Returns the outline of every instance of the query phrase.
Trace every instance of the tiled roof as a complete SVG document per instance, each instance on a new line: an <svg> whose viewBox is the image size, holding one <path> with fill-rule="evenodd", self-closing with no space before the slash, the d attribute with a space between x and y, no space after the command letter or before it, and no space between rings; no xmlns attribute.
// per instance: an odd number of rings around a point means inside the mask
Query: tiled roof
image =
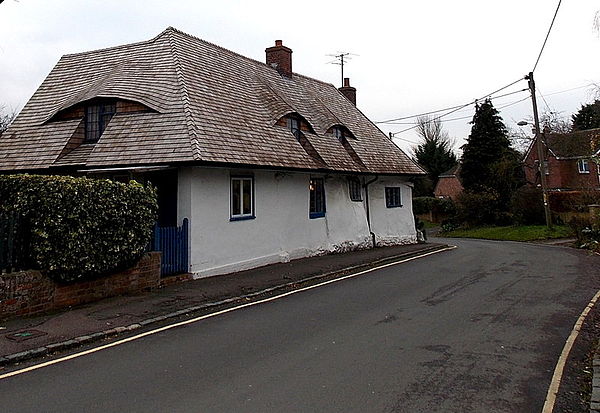
<svg viewBox="0 0 600 413"><path fill-rule="evenodd" d="M546 135L545 140L546 145L555 157L560 158L580 158L589 157L597 154L600 150L600 129L586 130L563 134L557 134L551 133Z"/></svg>
<svg viewBox="0 0 600 413"><path fill-rule="evenodd" d="M332 85L297 74L288 79L266 64L245 57L171 28L169 28L152 40L99 50L63 56L9 128L0 138L0 170L31 169L70 165L81 167L97 167L175 163L180 162L227 163L275 167L389 174L422 174L422 170ZM57 113L90 99L99 97L116 98L140 103L152 110L145 112L116 113L95 145L85 144L69 152L64 149L82 120L61 120ZM276 124L280 117L297 112L310 123L315 133L305 133L306 139L318 154L311 156L289 130ZM347 148L325 131L335 124L345 125L356 138L348 138Z"/></svg>

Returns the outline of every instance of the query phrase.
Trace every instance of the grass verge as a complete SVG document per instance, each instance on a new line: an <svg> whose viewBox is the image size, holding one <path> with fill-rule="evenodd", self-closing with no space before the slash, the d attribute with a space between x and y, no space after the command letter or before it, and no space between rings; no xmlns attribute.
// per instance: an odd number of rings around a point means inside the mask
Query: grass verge
<svg viewBox="0 0 600 413"><path fill-rule="evenodd" d="M440 236L462 238L474 238L495 240L518 241L530 241L573 237L574 235L571 229L566 226L555 226L550 231L546 226L536 225L531 225L527 226L513 226L491 227L484 227L468 229L460 229L448 232L441 233Z"/></svg>

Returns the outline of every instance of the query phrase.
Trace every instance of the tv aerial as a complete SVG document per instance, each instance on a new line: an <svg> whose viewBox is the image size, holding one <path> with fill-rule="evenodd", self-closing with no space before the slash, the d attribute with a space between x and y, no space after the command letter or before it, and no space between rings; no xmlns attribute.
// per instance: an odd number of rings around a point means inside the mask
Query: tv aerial
<svg viewBox="0 0 600 413"><path fill-rule="evenodd" d="M352 58L354 56L358 56L360 55L349 52L337 52L337 54L328 54L326 55L335 58L335 59L327 63L330 64L335 64L341 66L341 86L345 85L344 84L344 65L348 63Z"/></svg>

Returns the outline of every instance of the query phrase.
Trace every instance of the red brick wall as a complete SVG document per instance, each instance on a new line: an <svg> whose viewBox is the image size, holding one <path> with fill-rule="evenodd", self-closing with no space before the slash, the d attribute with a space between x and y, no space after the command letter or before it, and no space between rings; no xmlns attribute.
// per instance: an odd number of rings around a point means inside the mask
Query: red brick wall
<svg viewBox="0 0 600 413"><path fill-rule="evenodd" d="M577 160L564 159L558 160L546 151L546 158L548 162L548 168L547 181L549 189L600 189L600 181L597 164L590 160L589 163L590 174L580 174L578 171ZM525 161L525 173L527 182L534 185L539 185L537 158L538 159L536 148L532 147Z"/></svg>
<svg viewBox="0 0 600 413"><path fill-rule="evenodd" d="M159 252L149 252L134 267L116 274L94 280L65 285L57 284L37 271L27 271L0 275L0 319L18 316L39 314L48 311L91 302L104 298L126 294L134 294L159 288L160 282L160 260L161 256Z"/></svg>

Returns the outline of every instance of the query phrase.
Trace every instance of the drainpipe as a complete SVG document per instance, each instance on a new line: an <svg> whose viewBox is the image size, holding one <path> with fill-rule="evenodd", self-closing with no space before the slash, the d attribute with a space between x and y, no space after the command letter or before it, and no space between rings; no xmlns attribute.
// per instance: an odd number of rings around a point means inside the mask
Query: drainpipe
<svg viewBox="0 0 600 413"><path fill-rule="evenodd" d="M369 185L377 181L378 180L378 176L376 175L372 180L368 181L364 184L365 192L365 201L367 221L370 234L372 238L372 248L376 248L376 241L375 234L371 229L370 209L369 202L369 194L368 189Z"/></svg>

